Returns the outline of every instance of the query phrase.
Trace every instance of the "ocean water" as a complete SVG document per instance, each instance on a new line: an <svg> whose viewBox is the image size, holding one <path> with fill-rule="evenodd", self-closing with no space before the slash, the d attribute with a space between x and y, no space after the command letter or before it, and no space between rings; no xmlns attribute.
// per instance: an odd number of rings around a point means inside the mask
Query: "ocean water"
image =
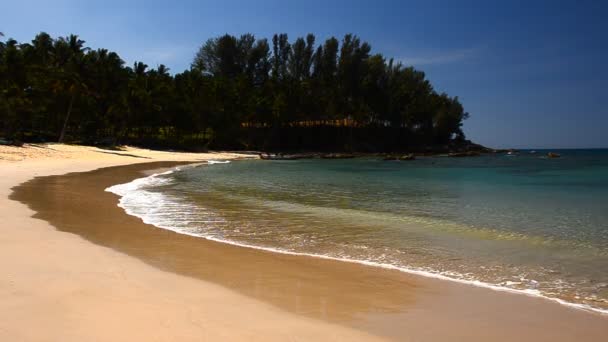
<svg viewBox="0 0 608 342"><path fill-rule="evenodd" d="M388 268L524 294L545 297L567 305L608 313L608 150L563 150L559 159L544 158L545 150L535 154L525 151L516 156L492 155L473 158L430 157L401 162L365 158L345 160L252 161L218 162L184 167L112 187L107 190L121 195L120 206L130 213L157 227L208 239L284 253L310 255Z"/></svg>

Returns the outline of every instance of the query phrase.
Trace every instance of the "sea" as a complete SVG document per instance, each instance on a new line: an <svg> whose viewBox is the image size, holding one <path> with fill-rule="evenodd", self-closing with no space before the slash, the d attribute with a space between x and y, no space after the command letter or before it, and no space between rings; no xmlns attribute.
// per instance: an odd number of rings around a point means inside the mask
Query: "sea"
<svg viewBox="0 0 608 342"><path fill-rule="evenodd" d="M525 295L541 297L569 306L608 314L608 149L554 150L561 158L547 158L547 150L523 150L516 154L495 154L468 158L420 157L412 161L384 161L377 157L335 160L317 159L273 161L268 160L214 161L185 166L113 186L106 190L120 195L119 205L131 214L156 227L219 242L270 251L363 264Z"/></svg>

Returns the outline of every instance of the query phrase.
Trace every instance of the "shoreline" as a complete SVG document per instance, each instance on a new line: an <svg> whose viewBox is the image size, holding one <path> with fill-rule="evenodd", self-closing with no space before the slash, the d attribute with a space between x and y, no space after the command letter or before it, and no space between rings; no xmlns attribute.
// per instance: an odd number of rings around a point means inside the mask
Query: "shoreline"
<svg viewBox="0 0 608 342"><path fill-rule="evenodd" d="M196 273L186 259L182 260L145 260L141 249L127 250L123 247L109 246L106 239L102 243L76 232L95 244L84 243L91 246L102 245L137 258L162 270L187 276L199 284L208 281L238 296L259 299L260 307L270 303L272 308L279 307L281 315L310 320L319 325L330 324L331 329L359 334L365 339L373 337L365 332L390 338L412 338L418 340L449 338L458 340L505 339L521 338L547 340L569 340L575 336L564 328L568 325L587 330L585 338L598 341L608 330L605 318L597 314L573 309L537 298L493 291L435 279L425 279L420 275L395 274L401 272L339 261L297 256L280 256L276 253L240 250L249 248L230 246L223 243L210 241L203 245L216 251L215 255L227 260L215 260L224 263L208 274ZM152 234L153 227L140 222L136 225L132 220L137 220L116 206L117 202L107 203L107 197L102 206L112 206L126 217L116 219L129 221L129 227L142 229L142 236L158 235L156 240L152 239L146 242L173 240L176 248L195 247L200 251L202 239L177 237L161 229ZM125 172L125 167L52 177L58 182L62 182L66 190L75 188L69 182L76 181L83 185L94 183L97 192L101 186L99 174L109 172L106 178L112 176L112 172ZM239 288L239 281L251 281L251 277L257 277L257 290ZM227 267L243 267L222 278L212 273ZM263 265L249 272L241 265L243 259ZM288 290L296 289L300 302L296 306L286 302L293 299ZM46 177L32 188L39 192L44 182L49 182L50 177ZM144 242L140 247L146 254L157 245L147 246ZM319 307L330 308L326 314L310 311ZM125 232L116 232L115 238L126 238ZM442 326L441 331L429 331L431 326ZM323 306L310 303L325 298ZM266 286L277 293L264 293ZM162 267L155 263L166 262L170 265ZM70 195L91 194L77 191ZM562 331L547 331L562 326ZM150 165L139 165L143 169L150 169ZM171 253L166 253L162 258L171 258ZM187 264L170 263L183 260ZM308 284L312 278L317 284ZM355 327L365 331L349 330ZM121 216L112 211L112 216ZM341 323L336 328L332 323ZM394 324L403 325L395 329ZM0 337L4 330L0 327Z"/></svg>
<svg viewBox="0 0 608 342"><path fill-rule="evenodd" d="M177 166L166 171L157 173L140 178L135 179L128 183L118 184L109 187L103 190L119 196L119 202L117 205L122 208L128 214L139 218L145 223L154 227L171 231L181 234L238 247L249 248L274 253L305 257L318 258L328 260L357 264L396 271L423 277L436 279L474 286L500 292L504 292L538 298L557 303L569 308L599 314L608 317L608 310L594 307L584 304L572 302L556 297L551 297L533 289L517 289L476 280L471 280L461 279L435 272L421 270L413 268L401 267L390 264L354 259L333 257L328 255L289 251L277 248L258 246L239 242L227 239L221 239L193 234L187 233L168 226L163 226L146 221L145 217L132 212L127 208L122 205L122 197L117 187L128 185L158 176L178 171L183 167ZM201 165L195 164L188 164L187 166L197 167Z"/></svg>
<svg viewBox="0 0 608 342"><path fill-rule="evenodd" d="M129 148L124 155L108 154L95 148L63 145L50 145L43 148L33 147L0 149L0 214L3 219L0 228L0 265L4 275L0 280L0 340L13 341L113 341L154 340L158 341L243 340L283 341L298 336L307 339L332 340L378 340L374 336L355 330L287 313L265 303L252 299L211 283L160 270L127 255L92 243L79 236L59 231L47 222L32 217L36 213L21 203L8 199L13 187L38 177L84 172L106 167L160 160L174 162L199 161L240 157L235 154L177 154ZM136 158L125 154L132 154L142 158Z"/></svg>

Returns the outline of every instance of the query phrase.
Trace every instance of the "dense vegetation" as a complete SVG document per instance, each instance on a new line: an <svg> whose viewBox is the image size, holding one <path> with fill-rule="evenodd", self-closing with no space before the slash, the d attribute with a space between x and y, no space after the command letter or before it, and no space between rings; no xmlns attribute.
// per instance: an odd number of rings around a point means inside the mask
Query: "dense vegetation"
<svg viewBox="0 0 608 342"><path fill-rule="evenodd" d="M286 33L275 35L270 42L247 34L237 37L226 35L208 40L198 51L189 70L173 75L162 64L153 70L140 61L128 68L118 54L104 49L91 50L75 35L55 39L41 32L29 43L21 44L11 38L0 43L0 137L30 141L58 141L113 144L124 143L163 147L287 150L347 150L372 151L412 150L454 144L464 141L461 125L468 115L456 97L437 93L422 72L371 53L371 46L353 35L346 35L341 42L332 37L317 45L312 34L289 43Z"/></svg>

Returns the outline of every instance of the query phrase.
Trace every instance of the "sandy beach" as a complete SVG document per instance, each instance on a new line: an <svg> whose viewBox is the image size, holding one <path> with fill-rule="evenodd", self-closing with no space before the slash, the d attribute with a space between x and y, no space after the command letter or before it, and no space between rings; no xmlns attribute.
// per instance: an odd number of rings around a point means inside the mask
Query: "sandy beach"
<svg viewBox="0 0 608 342"><path fill-rule="evenodd" d="M130 257L107 248L96 246L75 235L58 232L45 221L31 218L33 212L24 205L7 199L12 187L33 177L91 170L96 168L161 160L170 161L198 161L240 157L233 154L178 154L132 149L122 152L108 151L85 147L58 145L48 145L43 148L36 147L18 148L2 147L1 158L0 215L3 219L0 230L0 269L4 270L0 283L0 340L7 341L189 341L212 340L276 340L305 339L366 340L372 336L346 328L288 314L272 306L246 297L213 284L158 270Z"/></svg>
<svg viewBox="0 0 608 342"><path fill-rule="evenodd" d="M117 206L118 196L102 191L108 186L129 181L152 171L186 162L248 157L231 153L177 153L128 148L122 151L109 151L90 147L59 145L27 146L22 148L0 146L0 266L3 272L0 282L0 340L12 341L221 340L360 340L386 339L423 341L442 340L470 340L601 341L608 335L608 316L571 308L546 300L355 264L297 256L283 255L218 243L154 228L127 214Z"/></svg>

